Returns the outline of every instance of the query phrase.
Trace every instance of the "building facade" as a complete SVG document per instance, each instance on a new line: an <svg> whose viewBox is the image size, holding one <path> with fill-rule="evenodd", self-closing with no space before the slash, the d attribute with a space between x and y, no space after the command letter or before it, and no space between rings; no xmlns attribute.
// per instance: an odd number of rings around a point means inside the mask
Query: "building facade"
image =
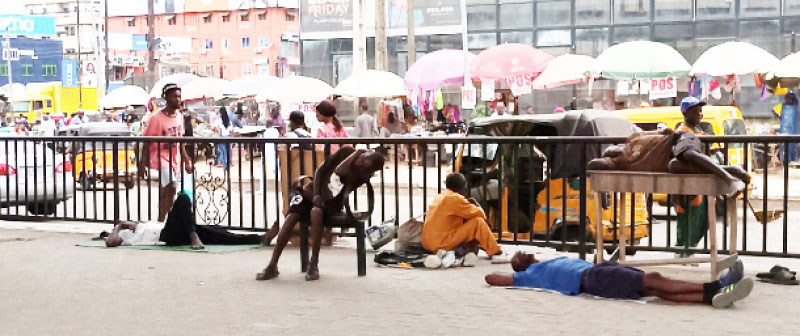
<svg viewBox="0 0 800 336"><path fill-rule="evenodd" d="M260 74L265 75L285 76L295 72L300 63L299 54L299 23L297 10L292 8L269 7L226 10L216 10L156 15L154 19L157 62L162 76L181 69L200 75L231 79L243 76ZM109 51L112 67L111 80L120 80L145 71L147 58L147 15L132 16L109 17Z"/></svg>
<svg viewBox="0 0 800 336"><path fill-rule="evenodd" d="M780 59L795 50L792 32L800 33L800 0L509 0L467 0L467 46L470 51L477 52L500 43L513 42L529 44L555 55L573 52L592 56L596 56L610 46L622 42L637 40L649 40L667 43L677 49L692 64L703 51L710 47L728 41L745 41L760 46ZM347 68L347 59L352 57L352 40L347 36L321 37L307 33L303 26L302 41L303 74L323 79L333 84L342 79L337 75ZM537 92L519 98L519 108L533 106L536 112L550 112L556 106L568 106L576 93L578 108L600 108L611 109L620 105L620 97L615 97L613 81L595 82L591 97L585 85L579 86L574 93L571 87ZM779 100L774 97L761 101L761 90L756 87L751 76L741 77L742 91L734 97L725 96L714 104L729 104L733 97L748 117L770 117L770 107ZM417 31L416 50L419 55L444 48L462 48L461 33L434 29L421 34ZM393 36L388 37L389 69L402 76L406 68L406 39L404 34ZM314 6L309 6L307 1L301 1L301 14L307 15L313 14ZM368 41L368 58L372 64L374 39L370 37ZM681 81L681 91L686 92L685 81Z"/></svg>
<svg viewBox="0 0 800 336"><path fill-rule="evenodd" d="M62 42L58 40L36 38L20 37L10 38L10 49L16 49L18 60L11 61L11 76L14 83L28 84L34 82L41 82L62 81L62 63L63 57L62 46ZM7 61L2 61L0 64L0 85L8 84L8 74L9 70ZM0 43L0 55L5 48L5 43Z"/></svg>
<svg viewBox="0 0 800 336"><path fill-rule="evenodd" d="M23 0L27 14L54 16L56 25L56 39L61 41L63 48L64 59L79 61L80 79L83 87L103 87L105 78L104 67L104 4L102 0Z"/></svg>

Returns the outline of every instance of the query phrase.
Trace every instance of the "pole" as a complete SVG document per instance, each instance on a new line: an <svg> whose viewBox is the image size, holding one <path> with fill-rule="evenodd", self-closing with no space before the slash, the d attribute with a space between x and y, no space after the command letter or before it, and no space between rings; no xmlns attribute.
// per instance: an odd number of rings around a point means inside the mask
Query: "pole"
<svg viewBox="0 0 800 336"><path fill-rule="evenodd" d="M13 89L12 74L11 59L9 56L6 60L9 92L8 93L8 103L12 105L11 113L13 118ZM5 46L4 50L7 50L11 48L10 36L7 32L5 35L6 40L5 42Z"/></svg>
<svg viewBox="0 0 800 336"><path fill-rule="evenodd" d="M415 62L416 57L415 38L415 31L414 8L414 0L407 0L407 46L408 58L407 65L406 69L410 68Z"/></svg>
<svg viewBox="0 0 800 336"><path fill-rule="evenodd" d="M155 74L156 68L154 50L155 45L154 44L154 0L148 0L148 64L148 70L155 81Z"/></svg>
<svg viewBox="0 0 800 336"><path fill-rule="evenodd" d="M109 58L108 41L109 37L108 26L108 0L105 0L104 3L104 60L104 94L108 90L110 77Z"/></svg>
<svg viewBox="0 0 800 336"><path fill-rule="evenodd" d="M385 71L387 67L387 47L386 24L386 4L385 0L376 0L375 5L375 70Z"/></svg>
<svg viewBox="0 0 800 336"><path fill-rule="evenodd" d="M362 67L361 41L363 38L363 26L361 18L361 11L363 10L360 0L353 0L353 27L352 25L353 32L353 53L352 57L353 67L354 72L358 72L364 69Z"/></svg>
<svg viewBox="0 0 800 336"><path fill-rule="evenodd" d="M80 0L76 0L76 25L77 43L78 77L79 100L78 101L78 111L82 110L82 70L83 68L81 62L81 35L80 12Z"/></svg>

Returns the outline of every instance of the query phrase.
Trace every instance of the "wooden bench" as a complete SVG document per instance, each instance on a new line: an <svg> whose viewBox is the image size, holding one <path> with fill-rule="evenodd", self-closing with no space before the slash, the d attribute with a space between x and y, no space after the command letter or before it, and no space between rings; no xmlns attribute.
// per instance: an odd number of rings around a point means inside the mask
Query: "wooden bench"
<svg viewBox="0 0 800 336"><path fill-rule="evenodd" d="M709 223L708 228L708 237L710 254L710 258L684 258L625 261L625 252L627 241L625 229L619 229L619 263L630 266L646 266L678 264L710 263L711 281L716 280L718 276L718 262L725 260L729 262L737 258L737 216L735 199L730 199L727 203L728 218L731 218L729 253L732 257L724 258L718 258L716 230L716 216L715 212L716 196L725 195L730 195L735 191L731 185L713 175L701 174L678 174L623 171L587 171L592 180L592 188L595 193L595 199L600 199L601 193L623 193L621 208L626 209L624 193L664 193L676 195L700 195L709 196L707 206ZM603 244L602 235L597 235L596 262L603 262ZM625 228L625 211L621 211L618 223L620 228ZM602 224L599 220L595 225L598 232L602 232ZM601 207L597 207L597 218L601 218Z"/></svg>

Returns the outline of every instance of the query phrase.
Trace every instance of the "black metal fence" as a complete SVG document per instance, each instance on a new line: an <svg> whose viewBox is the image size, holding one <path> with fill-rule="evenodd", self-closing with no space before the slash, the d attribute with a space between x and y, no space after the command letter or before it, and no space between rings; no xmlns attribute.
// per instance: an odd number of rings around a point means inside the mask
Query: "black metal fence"
<svg viewBox="0 0 800 336"><path fill-rule="evenodd" d="M220 225L234 229L262 230L281 220L286 207L288 185L302 174L311 175L333 146L346 145L381 150L388 161L372 180L378 195L372 221L392 220L397 224L424 215L430 202L444 187L444 175L457 170L466 175L472 194L486 211L489 223L501 243L540 246L577 251L583 256L595 248L593 235L603 234L607 251L615 250L618 231L616 220L624 211L634 244L628 251L651 251L707 253L707 236L696 246L677 246L675 239L678 232L672 195L635 195L624 210L618 207L619 194L595 200L585 168L587 161L599 154L601 146L625 142L623 138L599 137L497 137L350 139L178 138L146 137L0 137L0 218L11 220L69 220L103 222L157 220L158 215L160 179L177 179L181 190L191 193L195 200L195 215L199 224ZM718 136L701 139L710 147L719 148L724 162L735 161L751 172L754 186L739 199L739 216L730 219L724 210L718 220L722 252L728 249L727 227L734 223L740 226L739 254L800 258L800 234L788 224L796 217L791 205L799 201L792 196L790 184L795 175L787 156L780 153L800 142L800 136ZM173 162L176 145L186 148L194 169L192 174L181 168L172 176L162 162ZM556 146L564 146L560 154L578 163L576 174L558 179L553 170L560 164L553 159ZM145 145L162 149L163 158L147 169L138 169L139 158ZM229 166L217 164L221 151L229 151ZM602 219L608 225L604 232L594 232L593 224ZM604 207L603 219L593 218L595 205ZM355 194L354 207L365 206L366 199ZM758 207L748 206L756 198Z"/></svg>

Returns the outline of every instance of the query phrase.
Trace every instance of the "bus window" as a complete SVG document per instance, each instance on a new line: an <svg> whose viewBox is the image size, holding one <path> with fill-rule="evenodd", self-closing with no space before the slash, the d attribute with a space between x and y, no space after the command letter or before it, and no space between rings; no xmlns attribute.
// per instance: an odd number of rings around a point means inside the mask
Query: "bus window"
<svg viewBox="0 0 800 336"><path fill-rule="evenodd" d="M43 101L39 100L35 100L37 101L33 101L33 109L35 110L39 110L43 108Z"/></svg>
<svg viewBox="0 0 800 336"><path fill-rule="evenodd" d="M46 107L48 108L52 108L53 104L52 106L52 101L48 100L44 102L46 102Z"/></svg>
<svg viewBox="0 0 800 336"><path fill-rule="evenodd" d="M723 122L724 131L724 135L746 135L746 130L745 125L741 119L728 119ZM742 148L744 144L740 143L730 143L730 148Z"/></svg>

